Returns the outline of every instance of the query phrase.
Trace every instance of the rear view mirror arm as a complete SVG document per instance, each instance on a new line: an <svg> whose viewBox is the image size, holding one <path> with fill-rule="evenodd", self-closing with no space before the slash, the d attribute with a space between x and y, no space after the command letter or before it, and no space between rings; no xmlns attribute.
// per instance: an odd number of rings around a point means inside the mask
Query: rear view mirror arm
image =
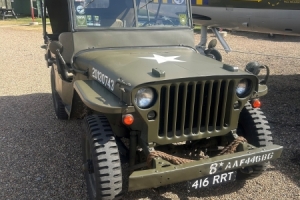
<svg viewBox="0 0 300 200"><path fill-rule="evenodd" d="M64 59L61 54L59 49L56 50L56 55L57 55L59 59L62 63L65 68L70 73L80 73L86 76L88 75L88 70L84 71L83 70L79 70L73 67L73 64L70 65L70 67L67 65Z"/></svg>

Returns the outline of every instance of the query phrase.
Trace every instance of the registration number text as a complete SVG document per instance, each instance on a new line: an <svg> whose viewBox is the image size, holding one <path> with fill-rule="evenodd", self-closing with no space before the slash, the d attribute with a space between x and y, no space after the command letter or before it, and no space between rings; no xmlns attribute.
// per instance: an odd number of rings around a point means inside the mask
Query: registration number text
<svg viewBox="0 0 300 200"><path fill-rule="evenodd" d="M225 172L221 174L211 175L213 176L206 177L191 181L189 181L189 187L192 189L199 189L214 185L220 184L222 183L234 181L236 177L236 171L231 171L233 172Z"/></svg>

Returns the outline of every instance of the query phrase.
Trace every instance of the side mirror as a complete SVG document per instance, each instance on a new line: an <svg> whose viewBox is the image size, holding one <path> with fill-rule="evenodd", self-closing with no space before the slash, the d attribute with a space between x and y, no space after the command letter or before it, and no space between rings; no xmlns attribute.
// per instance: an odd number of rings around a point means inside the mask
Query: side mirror
<svg viewBox="0 0 300 200"><path fill-rule="evenodd" d="M50 49L51 53L55 54L62 63L62 65L66 68L64 69L68 69L68 68L64 59L61 54L63 50L63 45L58 41L52 41L51 43L50 41L49 47L49 51Z"/></svg>
<svg viewBox="0 0 300 200"><path fill-rule="evenodd" d="M249 62L246 66L245 71L253 74L257 76L259 75L261 69L266 69L266 74L264 78L259 80L260 85L261 84L265 84L267 83L270 72L269 67L265 65L261 65L257 62Z"/></svg>
<svg viewBox="0 0 300 200"><path fill-rule="evenodd" d="M253 62L249 62L246 66L245 71L249 72L255 75L258 75L260 73L260 69L261 65L257 62L255 61Z"/></svg>
<svg viewBox="0 0 300 200"><path fill-rule="evenodd" d="M49 48L51 52L52 53L54 54L59 53L57 52L61 53L63 50L63 45L58 41L53 41L49 44ZM58 49L58 52L57 51Z"/></svg>
<svg viewBox="0 0 300 200"><path fill-rule="evenodd" d="M217 43L217 41L218 40L214 39L210 41L208 45L208 49L212 49L212 48L216 47Z"/></svg>

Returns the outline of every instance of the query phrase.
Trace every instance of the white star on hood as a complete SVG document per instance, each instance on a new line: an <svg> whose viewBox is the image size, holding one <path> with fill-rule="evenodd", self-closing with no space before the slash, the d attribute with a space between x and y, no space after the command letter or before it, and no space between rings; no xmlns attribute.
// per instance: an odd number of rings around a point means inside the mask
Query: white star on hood
<svg viewBox="0 0 300 200"><path fill-rule="evenodd" d="M175 59L179 57L180 56L162 56L154 54L152 55L155 57L138 57L141 58L145 59L156 60L160 65L160 63L169 62L186 62L184 61Z"/></svg>

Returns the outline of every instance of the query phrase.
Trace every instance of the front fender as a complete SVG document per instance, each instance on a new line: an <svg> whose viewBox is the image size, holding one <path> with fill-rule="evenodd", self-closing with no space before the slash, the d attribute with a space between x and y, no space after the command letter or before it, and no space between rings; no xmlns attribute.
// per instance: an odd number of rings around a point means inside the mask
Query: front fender
<svg viewBox="0 0 300 200"><path fill-rule="evenodd" d="M268 93L268 89L267 85L263 84L260 84L259 83L257 92L254 93L251 98L254 99L254 98L258 98L267 94Z"/></svg>
<svg viewBox="0 0 300 200"><path fill-rule="evenodd" d="M77 92L82 101L86 106L95 111L106 114L130 113L135 111L133 106L128 106L112 93L106 88L97 82L93 80L78 80L74 82L74 88Z"/></svg>

